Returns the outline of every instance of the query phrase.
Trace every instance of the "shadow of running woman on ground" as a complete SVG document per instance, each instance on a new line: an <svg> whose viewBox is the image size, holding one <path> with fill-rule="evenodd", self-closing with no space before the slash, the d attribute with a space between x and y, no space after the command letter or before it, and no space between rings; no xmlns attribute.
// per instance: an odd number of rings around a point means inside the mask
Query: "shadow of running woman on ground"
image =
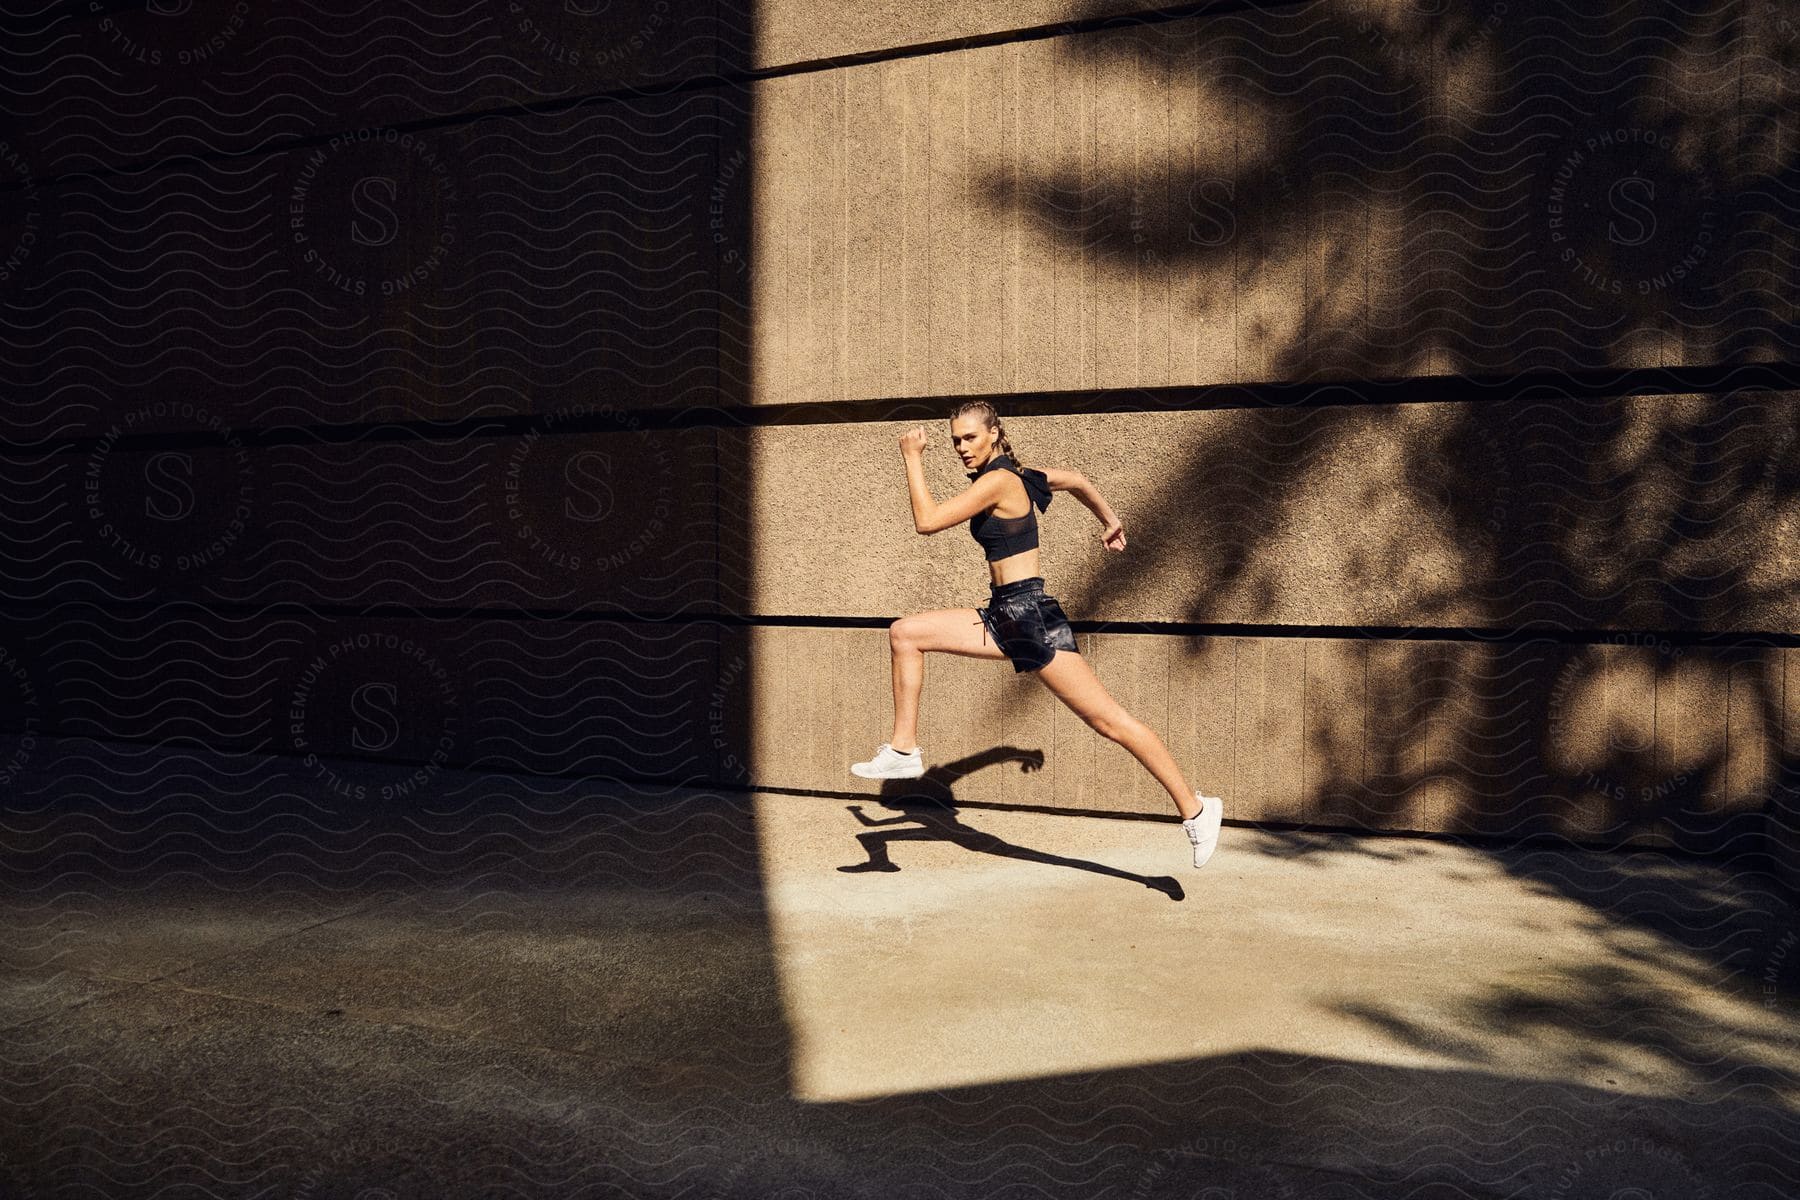
<svg viewBox="0 0 1800 1200"><path fill-rule="evenodd" d="M918 827L861 833L856 836L870 858L867 862L836 868L847 873L900 871L888 856L888 843L899 840L941 840L975 852L1082 870L1133 881L1181 902L1185 893L1177 880L1170 876L1148 877L1096 863L1046 853L1016 845L963 824L957 819L953 783L982 768L1017 761L1024 773L1042 769L1044 752L1013 747L996 747L951 763L931 767L918 779L884 781L880 798L884 807L900 810L901 816L875 819L864 814L861 804L847 808L864 826L877 827L916 822Z"/></svg>

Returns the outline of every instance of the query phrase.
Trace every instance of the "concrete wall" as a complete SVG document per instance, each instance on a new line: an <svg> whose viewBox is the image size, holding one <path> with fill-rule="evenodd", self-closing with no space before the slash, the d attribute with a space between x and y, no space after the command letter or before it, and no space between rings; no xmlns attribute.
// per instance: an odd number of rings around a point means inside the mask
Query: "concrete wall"
<svg viewBox="0 0 1800 1200"><path fill-rule="evenodd" d="M1131 553L1109 557L1076 504L1045 521L1043 571L1078 622L1176 622L1218 633L1084 632L1102 677L1250 817L1406 828L1566 835L1742 851L1776 818L1791 755L1796 503L1792 393L1659 385L1650 397L1495 384L1529 371L1626 372L1793 360L1794 37L1770 6L1731 3L1664 27L1667 9L1637 5L1595 25L1548 6L1272 5L1133 26L1091 20L1059 36L994 41L980 5L955 29L917 6L837 19L810 5L765 5L760 61L778 63L932 42L931 51L773 79L759 87L750 374L758 403L998 395L1024 458L1080 468L1102 483L1132 533ZM771 503L756 506L759 609L855 616L980 603L986 580L964 532L913 540L894 438L911 421L756 431L748 458ZM957 785L958 796L1164 811L1168 802L1117 749L1028 714L1032 689L961 660L932 661L923 738L936 758L976 752L969 739L1055 749L1046 772L987 771ZM886 728L879 644L869 666L802 671L767 687L810 734L760 743L758 762L818 788ZM915 548L827 578L802 569L812 556L912 540ZM845 664L859 650L806 628L790 632L784 662ZM1422 380L1411 404L1359 404L1362 378ZM1014 28L1106 15L1023 7ZM928 469L940 497L963 486L953 461ZM1326 382L1295 407L1292 381ZM847 476L869 500L841 505Z"/></svg>
<svg viewBox="0 0 1800 1200"><path fill-rule="evenodd" d="M721 367L721 338L741 337L746 300L708 226L715 185L746 152L752 96L718 80L747 61L750 15L726 5L538 0L434 14L336 2L294 8L201 1L166 14L123 5L63 6L0 18L0 297L8 315L0 339L0 489L13 519L0 535L4 720L10 729L286 753L353 788L330 755L420 763L414 800L430 799L444 763L705 782L719 774L704 711L717 682L722 542L742 543L717 489L745 490L737 466L718 462Z"/></svg>
<svg viewBox="0 0 1800 1200"><path fill-rule="evenodd" d="M956 43L1016 34L1026 30L1044 32L1110 16L1141 13L1149 7L1129 0L1090 0L1084 4L1067 0L968 0L962 3L925 3L885 0L855 5L834 5L812 0L762 0L756 5L754 66L766 69L927 46L949 48Z"/></svg>
<svg viewBox="0 0 1800 1200"><path fill-rule="evenodd" d="M1517 402L1380 404L1009 417L1006 428L1021 460L1080 470L1098 484L1125 522L1130 544L1122 554L1103 548L1098 520L1072 496L1058 496L1040 522L1042 571L1087 619L1244 625L1450 627L1757 633L1800 627L1799 555L1800 501L1791 484L1799 462L1800 394L1774 391L1681 396L1523 399ZM746 534L760 561L755 602L761 612L864 615L986 595L988 574L965 525L925 539L914 534L897 437L918 422L880 422L849 426L780 426L749 432L742 455L760 495ZM969 486L941 419L927 423L926 477L939 498ZM797 568L812 556L855 559L870 545L897 548L861 569L820 576ZM842 505L846 485L867 499Z"/></svg>
<svg viewBox="0 0 1800 1200"><path fill-rule="evenodd" d="M1078 467L1103 484L1133 534L1131 553L1109 557L1083 511L1068 502L1045 522L1043 572L1078 620L1280 629L1280 637L1084 633L1109 685L1140 702L1200 779L1223 780L1246 816L1407 828L1531 832L1740 850L1754 842L1792 767L1788 647L1796 628L1793 395L1721 386L1638 397L1491 385L1530 370L1617 372L1792 360L1795 337L1792 256L1794 39L1767 5L1724 5L1670 29L1652 5L1596 26L1540 6L1288 5L975 45L776 78L759 86L752 232L752 399L762 403L998 395L1025 459ZM770 428L751 434L760 611L854 616L980 603L986 580L963 531L914 540L893 439L911 422ZM936 758L971 753L969 723L1059 760L1044 772L987 771L958 785L957 795L1163 811L1168 801L1116 749L1020 712L1033 690L960 660L932 661L923 737ZM879 643L869 666L803 670L764 685L807 735L770 730L756 761L803 786L822 787L886 727ZM777 64L990 34L989 13L971 6L958 28L916 7L837 18L810 6L767 5L759 61ZM1259 406L1270 384L1418 377L1417 404L1357 405L1358 388L1320 388L1305 407ZM791 630L785 662L845 664L859 634ZM914 549L822 578L807 562L912 540ZM1105 14L1023 8L1014 28ZM929 467L939 496L963 485L953 461ZM1636 86L1606 75L1606 63L1650 62ZM868 501L841 504L847 477Z"/></svg>
<svg viewBox="0 0 1800 1200"><path fill-rule="evenodd" d="M1431 830L1509 838L1555 833L1575 839L1741 852L1758 838L1782 757L1781 731L1795 728L1796 651L1735 655L1631 644L1513 646L1415 639L1195 636L1094 632L1078 634L1081 651L1124 705L1156 728L1197 785L1230 798L1233 818L1394 830ZM984 660L930 656L919 738L934 763L954 764L958 800L1065 806L1084 811L1161 813L1168 797L1122 748L1096 738L1041 686ZM752 751L760 773L836 791L832 777L889 716L885 638L870 630L759 629L749 635L746 656L762 665L742 690L757 710L789 714L782 723L757 725Z"/></svg>
<svg viewBox="0 0 1800 1200"><path fill-rule="evenodd" d="M1535 368L1669 366L1780 358L1793 352L1794 272L1783 264L1792 191L1794 44L1768 5L1726 4L1670 29L1659 5L1633 5L1596 26L1547 6L1290 4L973 48L778 78L758 87L754 377L761 395L782 400L1161 387L1322 377L1509 373ZM1606 61L1637 62L1645 73L1600 89L1586 76Z"/></svg>
<svg viewBox="0 0 1800 1200"><path fill-rule="evenodd" d="M1549 4L1294 3L1118 24L1121 5L610 5L591 19L548 0L414 25L401 46L366 4L307 15L199 3L179 19L125 11L10 18L0 55L5 400L0 486L17 521L1 543L16 715L57 731L819 790L864 790L843 768L886 735L885 623L911 610L979 603L987 575L965 530L914 537L894 437L923 420L937 495L962 485L941 421L954 396L996 395L1024 459L1081 468L1104 488L1132 536L1126 555L1102 552L1085 509L1066 497L1045 516L1043 568L1110 689L1159 727L1191 774L1249 818L1742 849L1792 793L1799 455L1795 442L1795 38L1774 7L1747 0L1688 14L1645 2L1594 21ZM1124 757L1002 664L932 660L923 740L935 758L1042 751L1043 770L972 773L958 797L1166 813L1168 803Z"/></svg>

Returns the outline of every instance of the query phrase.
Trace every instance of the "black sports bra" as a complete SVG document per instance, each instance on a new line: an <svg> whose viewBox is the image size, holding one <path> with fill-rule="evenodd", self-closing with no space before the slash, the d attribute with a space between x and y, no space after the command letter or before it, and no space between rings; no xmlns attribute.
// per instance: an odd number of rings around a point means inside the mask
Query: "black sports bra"
<svg viewBox="0 0 1800 1200"><path fill-rule="evenodd" d="M967 475L972 482L990 470L1000 468L1013 470L1026 486L1028 497L1036 506L1036 510L1028 509L1027 513L1015 518L996 517L989 511L980 512L969 519L969 528L973 537L983 548L987 561L996 561L1040 546L1036 512L1046 510L1052 498L1052 491L1043 472L1030 468L1019 467L1010 456L1002 454L991 460L980 469Z"/></svg>

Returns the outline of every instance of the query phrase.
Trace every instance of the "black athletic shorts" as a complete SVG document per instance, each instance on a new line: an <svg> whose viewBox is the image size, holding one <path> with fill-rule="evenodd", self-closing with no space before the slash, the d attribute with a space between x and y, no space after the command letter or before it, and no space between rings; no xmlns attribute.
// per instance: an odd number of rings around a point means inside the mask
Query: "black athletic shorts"
<svg viewBox="0 0 1800 1200"><path fill-rule="evenodd" d="M1058 649L1077 651L1076 639L1066 617L1057 601L1043 591L1043 578L1035 576L999 585L990 584L990 603L976 610L995 643L1011 661L1016 673L1037 670L1049 664Z"/></svg>

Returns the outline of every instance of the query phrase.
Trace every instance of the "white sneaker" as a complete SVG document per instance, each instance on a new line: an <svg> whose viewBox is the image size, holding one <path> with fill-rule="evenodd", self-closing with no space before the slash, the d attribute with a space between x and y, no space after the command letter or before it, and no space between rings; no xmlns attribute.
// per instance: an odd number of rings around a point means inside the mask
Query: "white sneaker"
<svg viewBox="0 0 1800 1200"><path fill-rule="evenodd" d="M882 743L871 760L854 764L850 768L851 772L860 777L878 779L904 779L921 777L924 772L921 749L917 746L909 753L901 753L894 750L889 743Z"/></svg>
<svg viewBox="0 0 1800 1200"><path fill-rule="evenodd" d="M1222 800L1218 797L1210 797L1196 792L1196 797L1204 806L1201 812L1181 823L1193 848L1193 866L1197 868L1204 866L1216 849L1221 830L1222 814Z"/></svg>

